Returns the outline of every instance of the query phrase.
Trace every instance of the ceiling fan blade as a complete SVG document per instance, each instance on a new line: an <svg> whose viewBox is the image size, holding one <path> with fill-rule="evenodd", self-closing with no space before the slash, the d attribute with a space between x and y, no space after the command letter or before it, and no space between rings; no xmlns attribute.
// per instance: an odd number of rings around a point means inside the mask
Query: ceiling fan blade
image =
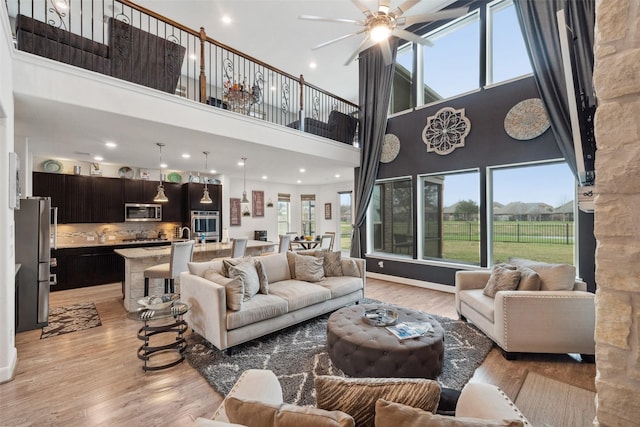
<svg viewBox="0 0 640 427"><path fill-rule="evenodd" d="M363 46L371 39L367 36L360 44L353 54L348 58L344 65L347 66L351 64L359 53L363 50Z"/></svg>
<svg viewBox="0 0 640 427"><path fill-rule="evenodd" d="M392 62L392 54L388 39L385 39L381 41L380 40L379 44L385 65L389 66Z"/></svg>
<svg viewBox="0 0 640 427"><path fill-rule="evenodd" d="M326 46L334 43L348 38L357 35L364 33L364 29L360 31L355 33L348 34L328 41L320 44L312 48L311 50L316 50Z"/></svg>
<svg viewBox="0 0 640 427"><path fill-rule="evenodd" d="M301 15L297 18L304 20L324 21L329 22L351 23L355 24L364 25L363 21L356 20L350 19L336 18L326 17L322 17L310 15Z"/></svg>
<svg viewBox="0 0 640 427"><path fill-rule="evenodd" d="M419 0L407 0L396 8L390 14L397 18L399 17L405 13L411 8L421 1Z"/></svg>
<svg viewBox="0 0 640 427"><path fill-rule="evenodd" d="M396 28L392 32L392 34L399 37L399 38L419 44L429 46L433 46L432 42L418 35L405 30Z"/></svg>
<svg viewBox="0 0 640 427"><path fill-rule="evenodd" d="M430 22L439 20L456 18L464 15L468 12L468 8L456 8L458 9L445 10L437 12L419 15L409 16L405 17L404 25L411 25L417 23Z"/></svg>
<svg viewBox="0 0 640 427"><path fill-rule="evenodd" d="M372 13L366 5L360 0L352 0L352 3L367 17L371 16L373 14Z"/></svg>
<svg viewBox="0 0 640 427"><path fill-rule="evenodd" d="M389 13L390 5L390 0L379 0L378 7L378 12L383 12L381 13L387 14Z"/></svg>

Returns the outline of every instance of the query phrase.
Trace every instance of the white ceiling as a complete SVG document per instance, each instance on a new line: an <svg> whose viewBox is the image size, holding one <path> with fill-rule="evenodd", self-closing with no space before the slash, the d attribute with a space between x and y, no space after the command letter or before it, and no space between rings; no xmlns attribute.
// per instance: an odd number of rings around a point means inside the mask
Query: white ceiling
<svg viewBox="0 0 640 427"><path fill-rule="evenodd" d="M215 144L225 149L216 149L216 159L210 157L209 164L220 172L236 178L242 173L236 164L242 153L249 158L247 179L260 179L261 174L267 175L269 181L295 183L297 168L283 168L283 158L288 158L287 165L303 165L307 170L303 183L316 184L335 182L335 174L340 174L342 181L352 179L352 167L346 166L344 161L321 159L301 153L286 153L236 140L213 138L209 135L170 126L150 126L142 121L121 115L88 110L82 111L65 104L49 104L26 97L16 99L16 132L30 139L30 147L36 156L47 156L90 161L86 155L101 150L105 140L125 141L117 151L124 150L117 155L111 154L111 162L134 167L156 168L157 162L155 142L165 140L183 140L177 147L165 147L165 158L172 159L171 169L184 170L197 170L204 169L202 152ZM315 51L310 48L321 43L359 30L354 24L304 21L298 19L299 14L354 19L362 19L363 15L350 0L137 0L138 4L194 29L204 27L208 36L293 75L303 74L306 81L357 104L358 96L358 72L357 61L345 67L344 62L355 50L364 36L358 35ZM424 0L407 12L407 16L441 9L453 0ZM229 15L233 22L229 25L222 24L222 15ZM377 1L363 0L374 11L377 7ZM178 157L183 152L188 152L193 156L189 161ZM392 8L404 2L395 0L390 2ZM318 63L316 70L309 67L310 61ZM226 165L224 171L217 165ZM259 170L255 164L263 165Z"/></svg>

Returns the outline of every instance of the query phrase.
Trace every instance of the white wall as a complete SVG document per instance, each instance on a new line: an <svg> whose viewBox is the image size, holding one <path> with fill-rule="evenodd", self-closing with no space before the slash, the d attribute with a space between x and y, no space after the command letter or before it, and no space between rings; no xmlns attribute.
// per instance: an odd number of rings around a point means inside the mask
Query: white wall
<svg viewBox="0 0 640 427"><path fill-rule="evenodd" d="M8 172L9 168L8 153L13 151L13 132L14 113L12 89L13 85L11 35L8 18L5 7L0 7L0 83L0 137L0 160L2 175L0 179L0 383L12 379L16 368L17 356L14 339L15 307L14 266L15 262L14 249L14 225L13 210L8 206L10 180Z"/></svg>

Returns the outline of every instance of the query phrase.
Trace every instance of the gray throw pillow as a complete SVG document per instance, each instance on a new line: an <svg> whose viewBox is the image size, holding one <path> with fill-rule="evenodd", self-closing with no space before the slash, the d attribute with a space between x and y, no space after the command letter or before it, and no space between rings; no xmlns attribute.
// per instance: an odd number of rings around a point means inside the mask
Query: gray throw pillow
<svg viewBox="0 0 640 427"><path fill-rule="evenodd" d="M299 280L311 282L316 282L321 281L324 277L323 259L312 256L295 255L295 265L296 279Z"/></svg>
<svg viewBox="0 0 640 427"><path fill-rule="evenodd" d="M498 291L514 290L517 289L520 279L520 271L511 269L505 266L495 265L493 269L490 277L483 291L484 295L494 298Z"/></svg>
<svg viewBox="0 0 640 427"><path fill-rule="evenodd" d="M346 276L357 277L361 277L361 274L358 266L355 259L343 259L342 262L342 267L343 275Z"/></svg>
<svg viewBox="0 0 640 427"><path fill-rule="evenodd" d="M264 264L260 260L256 260L255 265L256 270L259 280L259 292L268 296L269 292L269 284L267 274L266 275Z"/></svg>
<svg viewBox="0 0 640 427"><path fill-rule="evenodd" d="M537 272L529 268L525 267L519 267L517 268L521 275L517 290L528 291L540 291L541 282L540 277Z"/></svg>
<svg viewBox="0 0 640 427"><path fill-rule="evenodd" d="M238 264L229 268L229 278L241 278L244 285L244 295L243 300L247 301L260 291L260 283L257 271L252 260L249 260Z"/></svg>
<svg viewBox="0 0 640 427"><path fill-rule="evenodd" d="M323 256L323 260L324 275L327 277L334 277L343 276L342 264L340 251L336 251L332 252L319 252Z"/></svg>
<svg viewBox="0 0 640 427"><path fill-rule="evenodd" d="M224 286L225 288L225 292L227 308L233 311L238 311L242 308L242 304L244 296L244 285L243 280L239 277L232 279L224 277L218 272L214 270L207 270L204 276L204 278Z"/></svg>
<svg viewBox="0 0 640 427"><path fill-rule="evenodd" d="M242 262L246 261L250 259L250 257L239 257L235 258L231 258L223 259L222 262L222 274L226 277L230 277L229 274L229 268L238 264Z"/></svg>

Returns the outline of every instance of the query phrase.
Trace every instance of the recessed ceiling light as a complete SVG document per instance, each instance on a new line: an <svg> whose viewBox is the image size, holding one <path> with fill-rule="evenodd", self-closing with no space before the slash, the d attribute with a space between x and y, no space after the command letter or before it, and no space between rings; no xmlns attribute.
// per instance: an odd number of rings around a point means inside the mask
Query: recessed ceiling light
<svg viewBox="0 0 640 427"><path fill-rule="evenodd" d="M303 182L300 180L295 181L299 184Z"/></svg>
<svg viewBox="0 0 640 427"><path fill-rule="evenodd" d="M224 24L230 24L232 21L231 17L227 15L224 15L221 19Z"/></svg>
<svg viewBox="0 0 640 427"><path fill-rule="evenodd" d="M166 168L169 166L165 163L161 163L160 166L160 168Z"/></svg>
<svg viewBox="0 0 640 427"><path fill-rule="evenodd" d="M180 156L183 156L181 157L187 159L191 157L191 155L187 153L184 153Z"/></svg>
<svg viewBox="0 0 640 427"><path fill-rule="evenodd" d="M113 142L110 141L105 143L105 146L109 148L113 148L117 147L117 144L114 142Z"/></svg>
<svg viewBox="0 0 640 427"><path fill-rule="evenodd" d="M266 180L268 177L265 175L263 175L262 178L264 180Z"/></svg>
<svg viewBox="0 0 640 427"><path fill-rule="evenodd" d="M342 176L339 174L335 174L335 178L339 178Z"/></svg>
<svg viewBox="0 0 640 427"><path fill-rule="evenodd" d="M317 64L315 62L311 62L310 61L309 66L311 69L315 69L317 68Z"/></svg>
<svg viewBox="0 0 640 427"><path fill-rule="evenodd" d="M300 167L299 172L302 173L306 172L306 169L302 168L301 169Z"/></svg>
<svg viewBox="0 0 640 427"><path fill-rule="evenodd" d="M208 172L214 174L218 172L214 169L212 169Z"/></svg>
<svg viewBox="0 0 640 427"><path fill-rule="evenodd" d="M94 160L99 161L103 161L104 159L103 157L99 155L95 155L93 158Z"/></svg>
<svg viewBox="0 0 640 427"><path fill-rule="evenodd" d="M238 161L237 165L240 166L244 166L244 162L241 160L242 161Z"/></svg>

